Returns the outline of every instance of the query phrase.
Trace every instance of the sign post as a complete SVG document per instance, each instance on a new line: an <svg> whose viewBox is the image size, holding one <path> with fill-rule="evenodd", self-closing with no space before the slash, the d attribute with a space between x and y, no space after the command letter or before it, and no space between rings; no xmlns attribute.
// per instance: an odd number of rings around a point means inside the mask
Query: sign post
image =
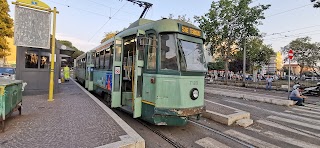
<svg viewBox="0 0 320 148"><path fill-rule="evenodd" d="M290 63L291 65L291 61L293 58L293 51L291 48L288 53L289 63L289 72L288 76L289 74L288 81L288 93L290 93L290 87L291 89L290 85L290 81L291 77L290 76L291 67Z"/></svg>

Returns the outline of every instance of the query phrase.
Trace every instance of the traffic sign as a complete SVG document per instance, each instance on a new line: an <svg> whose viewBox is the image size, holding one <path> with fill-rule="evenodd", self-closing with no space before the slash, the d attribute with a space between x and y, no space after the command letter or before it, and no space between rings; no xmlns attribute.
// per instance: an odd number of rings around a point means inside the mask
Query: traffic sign
<svg viewBox="0 0 320 148"><path fill-rule="evenodd" d="M293 51L291 48L288 53L288 57L291 61L293 58L293 54L294 56Z"/></svg>

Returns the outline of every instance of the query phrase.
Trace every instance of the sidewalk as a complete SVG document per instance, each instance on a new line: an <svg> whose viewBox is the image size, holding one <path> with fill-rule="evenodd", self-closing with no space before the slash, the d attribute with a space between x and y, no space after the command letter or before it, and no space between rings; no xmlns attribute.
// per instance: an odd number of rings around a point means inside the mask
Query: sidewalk
<svg viewBox="0 0 320 148"><path fill-rule="evenodd" d="M145 142L132 128L107 107L96 98L82 88L79 87L77 83L71 81L60 85L58 93L54 95L54 102L47 102L48 96L46 95L28 96L23 96L22 114L20 117L16 111L6 122L6 128L4 133L0 133L0 147L12 147L35 148L56 147L60 148L65 147L113 147L145 147Z"/></svg>

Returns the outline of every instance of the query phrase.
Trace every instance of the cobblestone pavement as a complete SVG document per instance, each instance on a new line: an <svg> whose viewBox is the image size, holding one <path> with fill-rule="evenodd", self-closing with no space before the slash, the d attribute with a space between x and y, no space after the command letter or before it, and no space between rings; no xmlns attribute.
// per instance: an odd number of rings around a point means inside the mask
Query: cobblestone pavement
<svg viewBox="0 0 320 148"><path fill-rule="evenodd" d="M69 148L76 147L94 147L116 142L121 140L119 136L127 135L125 131L99 106L86 94L77 86L72 81L59 85L60 93L54 95L54 102L47 102L48 96L46 95L30 96L23 96L23 103L22 114L20 117L16 111L6 122L6 128L4 133L0 133L0 147L17 147L26 148L30 147L34 148L41 147L41 148L48 147L58 147L60 148L65 147Z"/></svg>

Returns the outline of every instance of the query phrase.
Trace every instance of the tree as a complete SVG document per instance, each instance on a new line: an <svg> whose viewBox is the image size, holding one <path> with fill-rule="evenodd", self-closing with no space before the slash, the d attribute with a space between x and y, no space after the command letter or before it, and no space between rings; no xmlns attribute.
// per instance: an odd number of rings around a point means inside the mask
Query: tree
<svg viewBox="0 0 320 148"><path fill-rule="evenodd" d="M275 54L273 50L270 45L267 45L263 44L263 40L259 38L255 37L247 41L247 44L246 42L247 48L247 61L252 64L250 64L250 70L256 70L264 65L265 65L269 64L270 58L271 56ZM242 53L243 55L243 52L239 52Z"/></svg>
<svg viewBox="0 0 320 148"><path fill-rule="evenodd" d="M320 8L320 0L311 0L312 3L314 3L314 8Z"/></svg>
<svg viewBox="0 0 320 148"><path fill-rule="evenodd" d="M73 46L71 42L66 40L59 40L60 43L66 46L75 50L75 51L71 56L72 59L75 59L79 56L84 53L84 52L78 49L74 46Z"/></svg>
<svg viewBox="0 0 320 148"><path fill-rule="evenodd" d="M176 19L184 22L192 24L192 23L191 19L186 17L186 14L182 15L178 15L178 17ZM171 19L175 19L173 14L169 14L168 18ZM161 17L164 18L166 17Z"/></svg>
<svg viewBox="0 0 320 148"><path fill-rule="evenodd" d="M289 45L285 46L282 51L284 53L288 53L288 52L291 48L294 52L294 57L292 61L297 62L300 67L300 77L302 76L302 72L305 67L315 69L316 66L317 68L317 62L319 62L320 60L320 43L311 43L311 38L309 37L305 37L303 38L298 38L290 42ZM287 59L289 58L285 58L285 61L289 60Z"/></svg>
<svg viewBox="0 0 320 148"><path fill-rule="evenodd" d="M9 6L6 0L1 0L0 7L0 43L0 58L2 58L8 55L9 55L10 47L9 49L8 43L6 39L6 38L10 38L13 37L13 31L12 29L13 25L13 21L10 17L8 13L9 12L10 12Z"/></svg>
<svg viewBox="0 0 320 148"><path fill-rule="evenodd" d="M102 43L110 39L115 36L118 32L119 31L114 31L116 32L109 32L105 33L105 37L102 39L100 43Z"/></svg>
<svg viewBox="0 0 320 148"><path fill-rule="evenodd" d="M261 24L260 20L265 19L264 15L264 11L268 9L271 5L259 5L251 7L252 0L221 0L217 2L212 1L211 7L208 13L203 16L195 16L195 20L199 23L199 27L203 30L206 35L206 44L211 44L212 46L210 48L211 53L219 53L222 57L225 62L225 71L228 72L229 63L233 57L232 53L234 52L235 47L239 48L246 38L252 36L259 36L259 31L257 26Z"/></svg>

